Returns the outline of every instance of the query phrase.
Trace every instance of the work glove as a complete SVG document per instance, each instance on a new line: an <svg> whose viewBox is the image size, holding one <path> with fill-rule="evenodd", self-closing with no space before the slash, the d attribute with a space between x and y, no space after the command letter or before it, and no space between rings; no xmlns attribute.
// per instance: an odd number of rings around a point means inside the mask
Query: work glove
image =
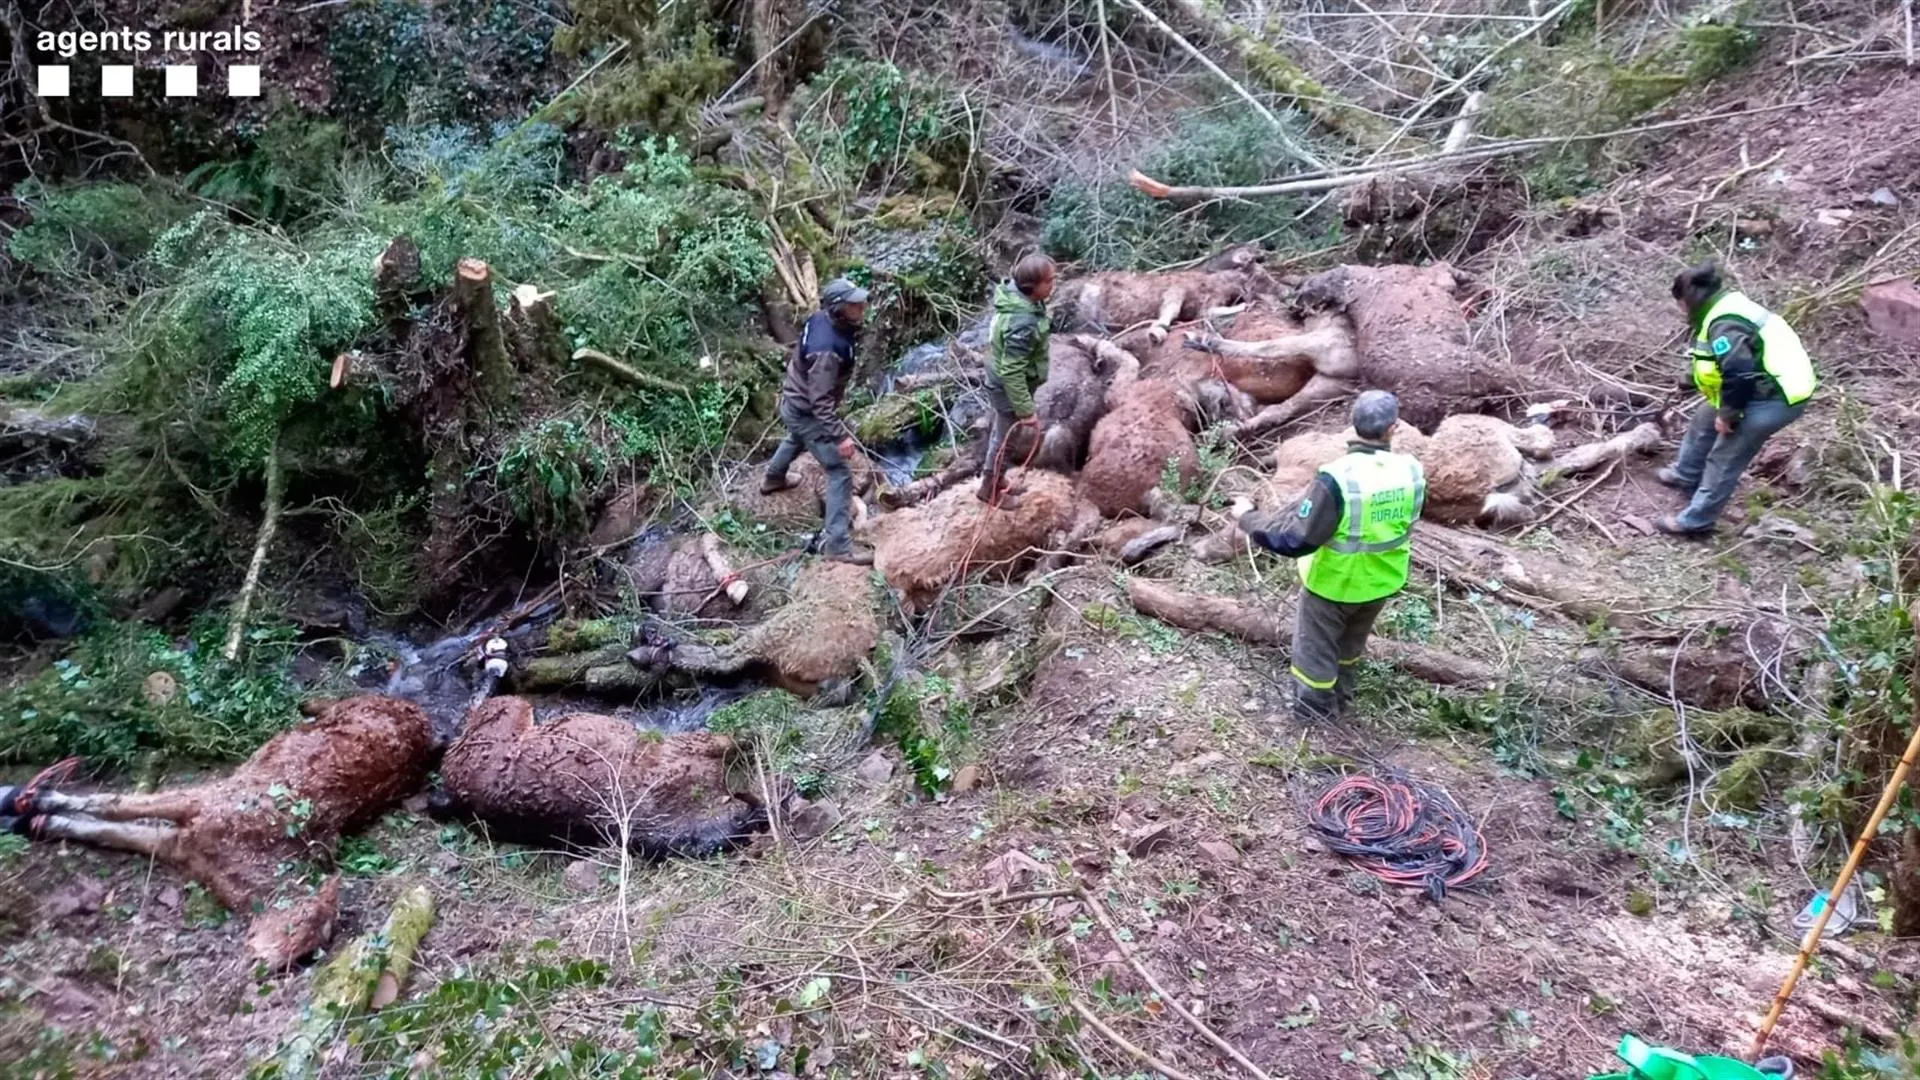
<svg viewBox="0 0 1920 1080"><path fill-rule="evenodd" d="M1240 524L1245 516L1254 510L1254 504L1244 496L1239 496L1232 500L1227 510L1228 517L1236 524Z"/></svg>

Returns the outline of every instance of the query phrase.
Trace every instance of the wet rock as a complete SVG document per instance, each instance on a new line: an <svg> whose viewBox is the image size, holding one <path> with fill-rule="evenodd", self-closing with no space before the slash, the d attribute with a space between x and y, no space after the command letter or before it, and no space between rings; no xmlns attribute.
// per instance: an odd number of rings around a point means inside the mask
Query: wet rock
<svg viewBox="0 0 1920 1080"><path fill-rule="evenodd" d="M876 750L863 760L856 770L856 776L861 782L870 786L878 786L884 784L892 777L895 767L884 751Z"/></svg>
<svg viewBox="0 0 1920 1080"><path fill-rule="evenodd" d="M1920 285L1906 279L1890 279L1870 283L1862 292L1861 301L1870 328L1876 335L1893 342L1920 345Z"/></svg>
<svg viewBox="0 0 1920 1080"><path fill-rule="evenodd" d="M1171 846L1173 842L1174 823L1168 822L1159 822L1134 830L1128 834L1127 853L1131 858L1140 859Z"/></svg>
<svg viewBox="0 0 1920 1080"><path fill-rule="evenodd" d="M793 839L803 841L815 839L832 831L843 820L839 810L832 802L813 802L797 798L789 812L786 824L786 832Z"/></svg>
<svg viewBox="0 0 1920 1080"><path fill-rule="evenodd" d="M594 861L587 859L577 859L568 865L562 876L563 885L571 892L582 894L591 894L598 891L600 884L599 867Z"/></svg>
<svg viewBox="0 0 1920 1080"><path fill-rule="evenodd" d="M980 777L980 768L976 765L970 764L960 768L955 774L951 786L951 791L955 794L962 794L972 791L978 786Z"/></svg>

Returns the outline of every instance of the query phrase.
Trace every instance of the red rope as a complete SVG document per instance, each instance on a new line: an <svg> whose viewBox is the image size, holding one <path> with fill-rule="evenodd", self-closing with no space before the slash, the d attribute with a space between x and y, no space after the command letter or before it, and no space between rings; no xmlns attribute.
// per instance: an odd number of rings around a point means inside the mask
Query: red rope
<svg viewBox="0 0 1920 1080"><path fill-rule="evenodd" d="M1482 873L1489 865L1481 832L1444 790L1399 777L1385 779L1357 774L1340 779L1323 792L1314 805L1313 823L1333 849L1367 872L1393 885L1424 890L1438 900L1447 889L1464 885Z"/></svg>

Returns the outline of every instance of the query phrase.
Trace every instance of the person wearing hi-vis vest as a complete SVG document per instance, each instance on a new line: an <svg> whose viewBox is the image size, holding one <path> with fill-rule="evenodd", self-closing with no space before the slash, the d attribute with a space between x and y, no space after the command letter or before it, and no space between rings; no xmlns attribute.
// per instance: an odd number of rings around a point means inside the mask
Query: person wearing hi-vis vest
<svg viewBox="0 0 1920 1080"><path fill-rule="evenodd" d="M1685 510L1658 518L1655 527L1675 536L1709 534L1744 472L1767 439L1800 417L1818 385L1812 361L1799 336L1785 320L1724 284L1719 268L1709 261L1677 275L1671 292L1688 317L1691 332L1689 366L1685 383L1706 398L1692 418L1674 464L1658 471L1659 482L1691 496Z"/></svg>
<svg viewBox="0 0 1920 1080"><path fill-rule="evenodd" d="M1312 485L1291 507L1269 516L1255 515L1245 499L1236 500L1229 513L1254 542L1274 552L1297 559L1303 586L1297 609L1291 665L1295 717L1308 722L1330 719L1345 708L1371 630L1386 601L1403 588L1409 576L1411 531L1425 500L1425 473L1417 458L1390 450L1391 435L1398 422L1398 402L1392 393L1372 389L1359 395L1352 408L1353 439L1348 453L1320 469Z"/></svg>

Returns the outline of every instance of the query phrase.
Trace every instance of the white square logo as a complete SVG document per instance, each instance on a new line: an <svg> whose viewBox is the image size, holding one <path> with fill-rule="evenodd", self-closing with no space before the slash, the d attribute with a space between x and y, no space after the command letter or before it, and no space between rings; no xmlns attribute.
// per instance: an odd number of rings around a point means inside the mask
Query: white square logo
<svg viewBox="0 0 1920 1080"><path fill-rule="evenodd" d="M227 68L229 96L236 97L259 97L261 92L260 65L231 65Z"/></svg>
<svg viewBox="0 0 1920 1080"><path fill-rule="evenodd" d="M127 98L133 96L134 78L134 67L130 65L103 65L101 70L102 86L102 96L110 98L114 97Z"/></svg>
<svg viewBox="0 0 1920 1080"><path fill-rule="evenodd" d="M165 67L165 95L171 97L184 97L197 96L197 68L192 65L172 65Z"/></svg>
<svg viewBox="0 0 1920 1080"><path fill-rule="evenodd" d="M70 67L66 65L40 65L37 70L37 92L40 97L64 97L70 95Z"/></svg>

